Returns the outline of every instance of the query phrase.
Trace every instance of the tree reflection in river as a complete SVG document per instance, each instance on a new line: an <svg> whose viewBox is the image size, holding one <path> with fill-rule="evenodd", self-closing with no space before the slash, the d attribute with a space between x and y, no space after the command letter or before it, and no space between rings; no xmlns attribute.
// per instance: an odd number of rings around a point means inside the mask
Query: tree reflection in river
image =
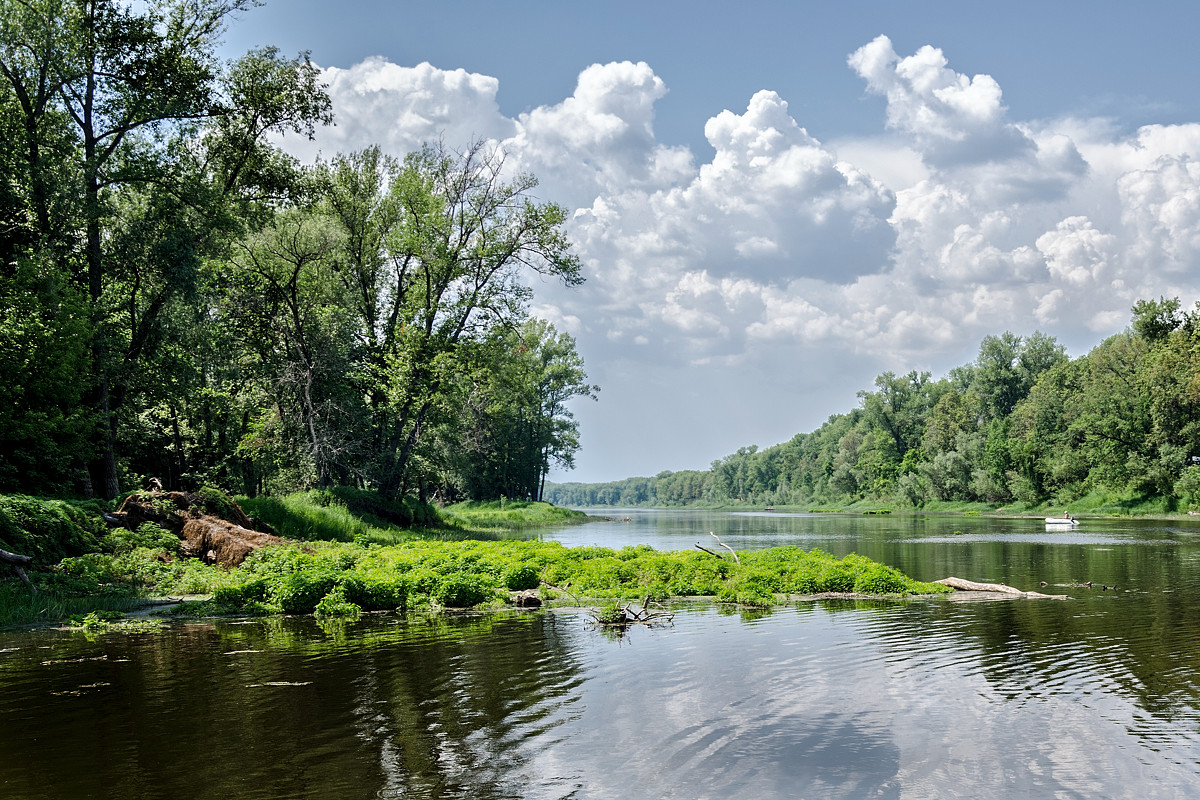
<svg viewBox="0 0 1200 800"><path fill-rule="evenodd" d="M321 625L310 617L170 624L162 633L94 635L43 630L0 634L0 781L6 800L73 797L304 798L683 798L1023 796L1038 797L1200 797L1200 570L1200 530L1104 520L1068 534L1050 534L1025 521L952 518L849 519L752 517L666 514L640 521L566 529L559 534L619 546L630 538L664 549L689 548L711 529L737 549L778 543L864 554L924 579L953 575L1032 588L1043 580L1072 596L1069 601L821 601L765 612L743 612L706 603L681 606L670 629L635 629L617 640L591 629L578 611L422 616L370 615L354 622Z"/></svg>

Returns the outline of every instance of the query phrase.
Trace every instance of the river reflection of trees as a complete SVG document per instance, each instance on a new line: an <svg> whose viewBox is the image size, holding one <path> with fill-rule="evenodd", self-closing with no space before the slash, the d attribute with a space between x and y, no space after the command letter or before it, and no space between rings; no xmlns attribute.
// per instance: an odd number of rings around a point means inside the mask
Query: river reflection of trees
<svg viewBox="0 0 1200 800"><path fill-rule="evenodd" d="M50 648L34 644L0 658L0 677L9 689L0 705L0 780L6 798L119 797L258 798L299 797L521 797L523 741L545 735L570 716L580 671L572 659L568 630L556 614L502 614L425 617L375 616L323 629L311 618L182 625L156 635L65 639Z"/></svg>
<svg viewBox="0 0 1200 800"><path fill-rule="evenodd" d="M1158 720L1200 719L1200 551L1200 527L1189 522L1117 519L1087 520L1077 532L1045 531L1040 520L949 515L897 514L879 517L845 514L799 515L672 511L630 512L632 523L591 525L561 533L565 540L590 536L589 543L603 544L639 540L660 549L684 549L711 530L739 550L786 545L817 547L839 556L853 551L894 567L920 580L934 580L952 575L973 580L1006 583L1022 589L1070 595L1069 601L1007 601L967 606L942 602L910 604L904 615L888 615L886 624L871 627L871 634L886 640L922 640L941 647L943 635L978 647L980 670L1002 695L1036 696L1038 692L1096 691L1120 693Z"/></svg>

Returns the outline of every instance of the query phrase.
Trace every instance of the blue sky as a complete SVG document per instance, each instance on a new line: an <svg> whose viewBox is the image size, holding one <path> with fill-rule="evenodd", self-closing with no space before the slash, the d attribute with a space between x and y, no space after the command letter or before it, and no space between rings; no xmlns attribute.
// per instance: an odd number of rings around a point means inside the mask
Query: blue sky
<svg viewBox="0 0 1200 800"><path fill-rule="evenodd" d="M539 195L576 210L569 227L589 281L577 291L539 284L533 310L575 335L601 399L575 405L584 435L576 470L555 478L592 481L705 466L742 445L776 443L851 408L880 371L930 370L936 375L972 359L986 333L1047 331L1077 355L1127 325L1136 298L1179 295L1189 306L1200 294L1200 64L1194 53L1200 4L1075 2L985 4L868 2L341 2L273 0L234 23L226 38L229 56L269 43L291 53L304 48L325 71L339 124L311 142L283 142L300 159L378 144L398 155L440 135L453 147L483 136L509 152L510 163L540 176Z"/></svg>

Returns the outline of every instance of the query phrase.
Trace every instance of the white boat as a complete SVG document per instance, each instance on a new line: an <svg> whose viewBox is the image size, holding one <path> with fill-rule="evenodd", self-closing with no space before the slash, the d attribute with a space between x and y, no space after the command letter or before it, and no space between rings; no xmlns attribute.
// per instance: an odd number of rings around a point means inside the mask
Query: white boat
<svg viewBox="0 0 1200 800"><path fill-rule="evenodd" d="M1072 517L1047 517L1045 520L1045 524L1050 525L1061 525L1066 526L1079 525L1080 521Z"/></svg>

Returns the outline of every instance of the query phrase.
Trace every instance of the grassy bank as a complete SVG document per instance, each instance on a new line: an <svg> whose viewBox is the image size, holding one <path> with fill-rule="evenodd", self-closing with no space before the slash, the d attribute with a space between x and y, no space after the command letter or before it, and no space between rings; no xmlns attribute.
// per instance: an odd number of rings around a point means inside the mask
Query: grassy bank
<svg viewBox="0 0 1200 800"><path fill-rule="evenodd" d="M149 595L212 594L212 600L179 606L178 613L201 615L220 613L316 613L332 617L378 610L457 608L502 605L513 591L537 589L546 601L707 595L728 602L769 607L785 596L832 592L854 592L873 595L910 595L942 592L945 587L915 582L892 569L854 554L840 560L822 552L783 548L741 554L741 563L695 551L662 553L642 545L617 551L604 548L567 548L556 543L532 541L483 541L501 531L587 520L584 514L538 502L462 503L440 511L413 503L393 504L356 489L300 493L280 498L239 499L243 509L292 542L255 551L240 567L228 569L181 556L177 536L151 524L109 532L96 513L59 501L4 497L0 505L0 548L39 552L39 568L30 573L38 589L35 595L0 567L0 625L49 622L96 610L127 610Z"/></svg>
<svg viewBox="0 0 1200 800"><path fill-rule="evenodd" d="M542 502L518 501L490 501L486 502L465 502L452 505L441 510L440 514L445 524L468 530L514 530L536 527L546 527L587 521L588 517L582 512L556 506Z"/></svg>

